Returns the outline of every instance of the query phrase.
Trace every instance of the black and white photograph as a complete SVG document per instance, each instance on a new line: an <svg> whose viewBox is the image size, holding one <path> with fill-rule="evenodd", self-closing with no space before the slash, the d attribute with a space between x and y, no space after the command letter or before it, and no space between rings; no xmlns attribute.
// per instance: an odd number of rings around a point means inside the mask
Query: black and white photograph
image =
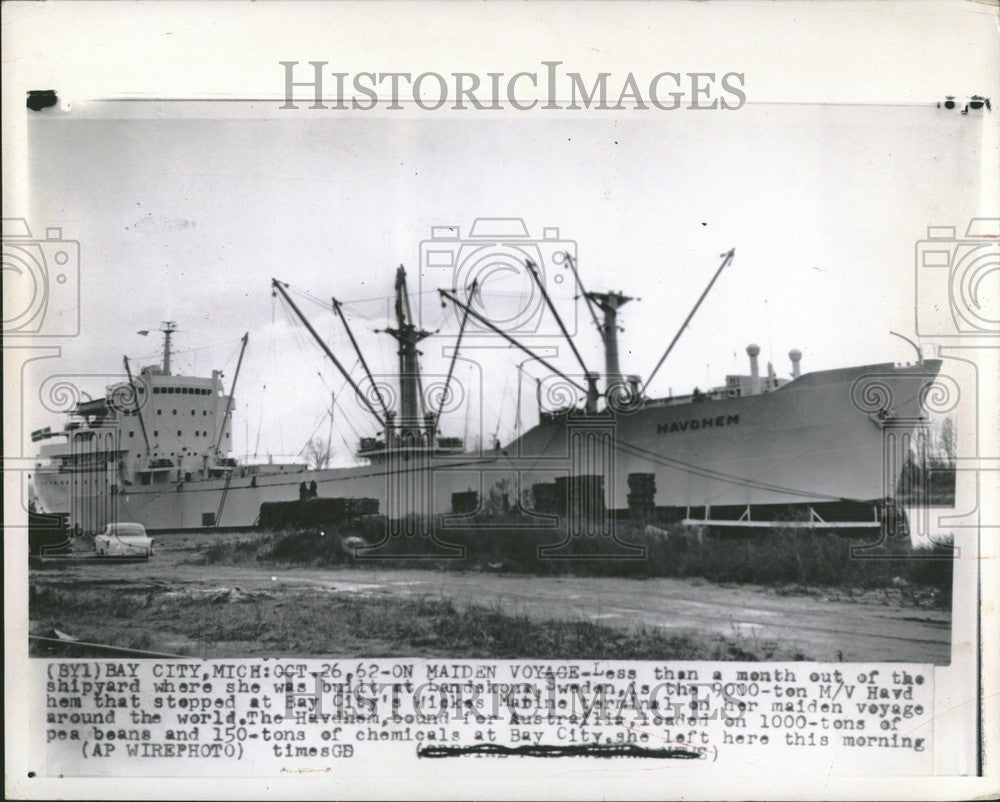
<svg viewBox="0 0 1000 802"><path fill-rule="evenodd" d="M889 661L949 663L952 531L917 532L912 517L921 504L954 507L958 389L940 357L913 339L912 303L897 287L912 265L875 272L910 243L844 198L876 198L884 209L912 204L909 164L940 164L941 176L976 167L968 156L983 121L930 109L750 109L723 126L703 117L665 138L660 121L528 119L495 122L226 119L226 104L198 104L196 118L146 119L142 103L111 104L104 114L52 107L29 119L34 210L80 222L79 239L119 287L80 276L81 329L88 314L104 322L63 349L79 372L44 376L28 425L39 460L27 478L38 552L29 569L33 649L51 655L54 629L94 644L200 657L297 655ZM522 212L522 216L461 218L464 208ZM423 215L402 199L439 198ZM862 175L848 169L858 152L868 153Z"/></svg>
<svg viewBox="0 0 1000 802"><path fill-rule="evenodd" d="M3 230L6 633L20 665L26 738L5 784L12 797L216 794L260 799L267 777L306 797L692 797L922 796L914 777L982 784L933 787L945 799L995 788L995 708L985 687L995 662L996 364L1000 273L995 3L706 4L315 4L153 3L60 50L41 45L39 24L51 24L58 42L108 4L7 4L4 17L6 72ZM853 58L905 76L904 44L921 77L943 73L958 84L823 78L813 87L726 33L715 51L698 50L723 19L753 21L768 41L823 40L822 28L846 22L850 6L866 39L838 57L816 54L807 72ZM151 63L189 53L168 87L107 71L149 47ZM254 64L245 85L207 69L250 27L255 36L231 66ZM916 39L937 20L950 30L931 56ZM535 29L520 47L513 27L497 32L503 17ZM660 30L678 54L652 47ZM873 27L906 18L893 33ZM436 30L414 43L407 30Z"/></svg>

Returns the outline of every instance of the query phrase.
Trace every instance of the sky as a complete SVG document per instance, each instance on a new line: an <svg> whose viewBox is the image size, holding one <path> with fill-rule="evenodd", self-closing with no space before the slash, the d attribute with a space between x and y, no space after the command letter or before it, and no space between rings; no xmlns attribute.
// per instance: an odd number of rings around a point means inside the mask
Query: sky
<svg viewBox="0 0 1000 802"><path fill-rule="evenodd" d="M383 333L396 266L406 265L414 309L434 335L422 343L424 372L443 377L458 325L453 309L443 309L435 289L454 285L451 269L421 265L421 247L435 226L456 226L464 238L477 217L521 218L535 239L557 227L560 245L538 246L547 286L589 369L603 369L600 341L564 267L551 259L563 246L575 250L587 290L619 290L636 298L621 312L622 369L646 378L730 247L736 253L648 391L654 397L722 384L727 373L748 373L745 346L754 341L780 377L790 374L789 349L801 349L803 371L915 358L911 347L888 332L914 337L915 245L931 224L965 227L979 202L978 155L982 121L925 106L843 106L748 104L737 112L638 113L453 115L296 115L203 102L194 106L149 102L85 104L31 115L29 131L30 222L35 231L54 225L80 244L81 336L64 342L61 361L27 368L29 380L39 383L51 372L102 374L86 389L95 396L121 369L123 353L140 366L158 360L159 337L135 334L169 320L177 322L175 372L233 375L241 335L249 331L250 343L236 392L235 452L294 457L313 433L327 437L331 391L337 395L332 438L337 464L349 464L358 435L376 430L329 361L271 291L272 276L290 284L297 302L356 378L363 376L345 334L328 307L331 295L342 300L369 364L377 375L395 371L395 344ZM467 337L456 376L475 404L444 416L444 434L506 438L514 431L517 366L525 356L493 338ZM530 342L547 347L561 370L580 372L551 315L544 313ZM501 274L484 281L484 302L515 307L526 299L524 278ZM57 417L40 406L27 414L28 428L59 424ZM522 415L527 425L538 419L532 392L525 383ZM526 373L542 377L542 367L528 363Z"/></svg>

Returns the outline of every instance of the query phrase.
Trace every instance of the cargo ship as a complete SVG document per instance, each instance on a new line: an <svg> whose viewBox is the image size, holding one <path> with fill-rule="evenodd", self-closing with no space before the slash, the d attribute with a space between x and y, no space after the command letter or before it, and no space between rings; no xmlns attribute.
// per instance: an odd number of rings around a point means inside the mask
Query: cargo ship
<svg viewBox="0 0 1000 802"><path fill-rule="evenodd" d="M543 409L541 381L538 387L538 423L507 441L473 447L440 431L440 412L424 392L417 344L429 335L413 321L403 266L396 272L394 325L383 330L398 342L398 393L379 388L336 300L331 310L341 318L366 375L352 375L299 309L283 283L272 279L272 292L290 307L378 424L379 435L360 439L354 466L312 469L305 464L250 463L232 457L234 394L244 351L228 390L218 369L208 377L175 374L171 365L172 323L164 324L162 361L133 373L126 358L127 380L108 388L105 397L77 403L64 427L33 432L41 452L30 481L33 512L68 515L71 530L95 533L111 520L138 522L152 532L256 527L267 504L315 497L362 500L390 520L422 520L431 529L442 521L474 520L491 498L501 498L503 509L537 521L601 518L598 529L625 515L639 520L750 527L791 519L803 526L880 526L915 431L927 422L926 404L941 362L921 357L911 364L881 363L802 373L800 351L789 352L790 374L780 378L771 364L761 369L758 345L747 346L749 373L726 376L722 385L677 396L647 397L648 382L620 370L617 311L631 299L618 292L581 292L604 344L604 373L590 372L569 335L568 342L582 369L574 376L561 371L473 308L476 285L440 293L462 318L445 386L436 388L441 400L447 395L466 325L471 321L522 350L550 373L544 395L563 398L559 408ZM735 256L730 250L664 355L663 363L718 276ZM558 320L558 311L545 294L549 310Z"/></svg>

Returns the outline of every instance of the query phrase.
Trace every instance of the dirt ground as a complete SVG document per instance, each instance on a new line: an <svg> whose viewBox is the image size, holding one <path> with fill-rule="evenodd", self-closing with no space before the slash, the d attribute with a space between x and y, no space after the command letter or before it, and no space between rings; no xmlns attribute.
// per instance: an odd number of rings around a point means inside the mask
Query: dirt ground
<svg viewBox="0 0 1000 802"><path fill-rule="evenodd" d="M105 638L99 642L203 656L242 656L294 654L296 649L316 649L317 641L292 632L301 616L364 616L375 625L370 639L362 632L337 629L322 654L359 653L375 648L383 654L433 654L437 648L456 648L455 638L433 635L434 621L414 622L429 632L422 642L412 632L386 628L369 614L381 608L391 613L441 616L443 609L414 603L448 603L448 609L462 612L483 610L540 627L534 636L545 639L544 627L600 625L597 631L640 639L643 633L679 654L664 654L662 659L808 659L820 661L888 661L948 664L950 651L950 612L904 602L899 590L858 591L718 585L700 580L535 576L361 566L348 568L282 567L255 562L243 565L198 564L198 555L212 539L249 537L248 534L169 534L156 538L156 552L150 561L123 565L74 558L32 562L30 580L33 597L50 601L31 605L32 634L45 634L55 627L78 637ZM493 637L465 650L465 656L490 657L517 646ZM199 625L179 626L169 616L199 616ZM89 592L91 604L52 605L52 599L84 599ZM180 599L199 602L196 608L165 604ZM146 615L132 616L129 605L150 609ZM687 649L693 642L711 653ZM474 625L478 633L484 625L478 618Z"/></svg>

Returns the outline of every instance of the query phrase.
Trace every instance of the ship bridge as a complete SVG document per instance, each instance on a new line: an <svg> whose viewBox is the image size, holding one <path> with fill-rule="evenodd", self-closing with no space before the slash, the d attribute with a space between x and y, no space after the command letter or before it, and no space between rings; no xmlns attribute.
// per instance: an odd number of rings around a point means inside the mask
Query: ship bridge
<svg viewBox="0 0 1000 802"><path fill-rule="evenodd" d="M104 397L81 401L74 407L60 432L48 428L32 433L33 440L43 443L39 450L40 456L53 462L47 468L68 471L84 467L88 461L89 443L110 433L114 434L115 480L123 484L183 481L220 475L226 470L231 443L231 418L235 399L224 392L221 371L214 370L210 378L172 374L170 338L177 328L169 322L162 330L164 337L163 362L141 368L135 378L128 369L129 381L108 386Z"/></svg>

